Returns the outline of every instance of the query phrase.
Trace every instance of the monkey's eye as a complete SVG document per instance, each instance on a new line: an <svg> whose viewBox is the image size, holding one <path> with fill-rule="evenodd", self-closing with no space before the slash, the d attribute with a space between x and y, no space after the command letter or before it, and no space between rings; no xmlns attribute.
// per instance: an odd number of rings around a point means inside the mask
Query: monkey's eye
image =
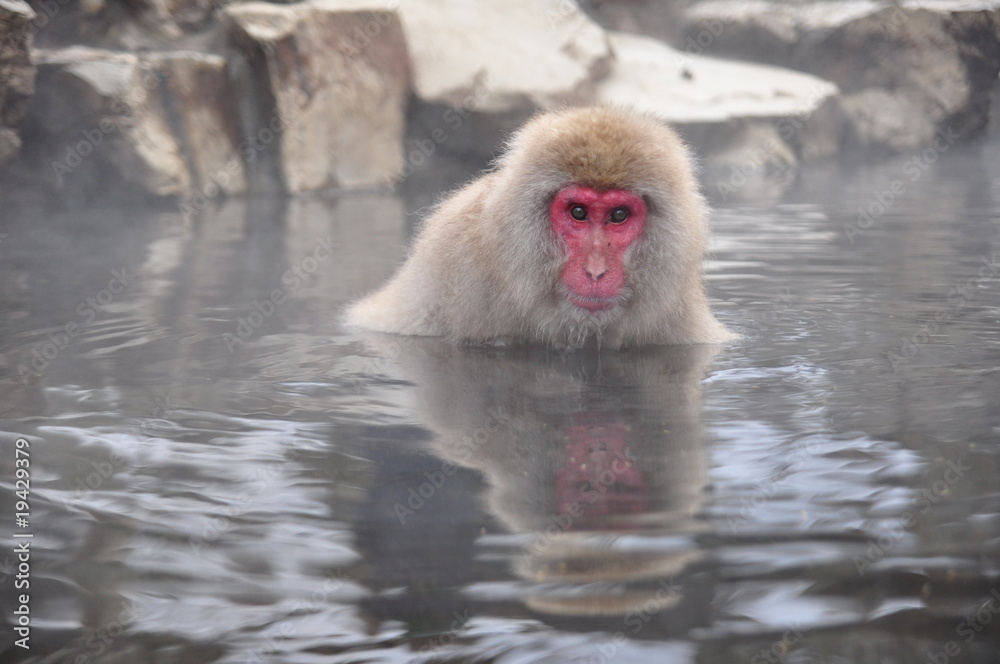
<svg viewBox="0 0 1000 664"><path fill-rule="evenodd" d="M569 211L572 218L579 221L584 221L587 217L587 209L582 205L577 204L572 206Z"/></svg>
<svg viewBox="0 0 1000 664"><path fill-rule="evenodd" d="M614 224L620 224L626 221L629 216L629 210L624 207L619 207L612 210L607 221Z"/></svg>

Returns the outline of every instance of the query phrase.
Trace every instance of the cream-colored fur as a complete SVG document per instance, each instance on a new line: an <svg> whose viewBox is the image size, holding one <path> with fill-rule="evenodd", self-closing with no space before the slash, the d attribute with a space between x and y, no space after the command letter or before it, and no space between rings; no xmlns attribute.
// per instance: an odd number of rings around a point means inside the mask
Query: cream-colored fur
<svg viewBox="0 0 1000 664"><path fill-rule="evenodd" d="M449 196L427 218L406 262L382 289L352 305L345 316L348 324L378 331L412 335L440 335L463 341L502 343L536 340L559 347L578 347L594 340L606 347L729 341L733 336L712 315L704 293L701 270L707 239L707 211L693 174L687 150L675 133L655 117L630 110L596 107L541 113L515 133L493 170ZM559 277L566 249L551 231L547 210L554 195L569 184L627 189L645 198L649 211L644 233L625 253L628 301L612 310L591 313L569 303Z"/></svg>

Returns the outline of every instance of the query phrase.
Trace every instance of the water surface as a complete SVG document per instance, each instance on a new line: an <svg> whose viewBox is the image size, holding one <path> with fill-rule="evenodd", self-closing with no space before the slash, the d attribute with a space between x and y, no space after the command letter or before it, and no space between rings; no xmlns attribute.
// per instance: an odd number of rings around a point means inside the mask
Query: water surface
<svg viewBox="0 0 1000 664"><path fill-rule="evenodd" d="M173 209L86 205L54 211L26 203L7 209L0 246L0 424L2 483L4 661L49 662L751 662L1000 662L1000 186L1000 143L953 149L913 180L906 159L860 168L816 166L784 185L749 181L732 191L729 173L705 176L717 210L708 284L720 318L746 336L731 346L560 354L538 349L467 349L442 342L349 334L337 322L342 305L379 284L401 260L416 217L397 196L369 194L284 201L230 199L189 220ZM17 439L30 456L30 518L25 528L15 522ZM30 594L30 651L13 645L20 593ZM18 564L14 534L30 535L30 588L16 590Z"/></svg>

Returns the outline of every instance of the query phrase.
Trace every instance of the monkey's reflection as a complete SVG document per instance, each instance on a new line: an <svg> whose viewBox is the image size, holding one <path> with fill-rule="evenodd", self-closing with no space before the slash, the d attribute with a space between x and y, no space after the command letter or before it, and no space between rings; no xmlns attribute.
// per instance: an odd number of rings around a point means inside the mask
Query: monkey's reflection
<svg viewBox="0 0 1000 664"><path fill-rule="evenodd" d="M575 516L579 521L568 529L615 527L614 515L645 513L649 510L649 486L644 472L636 463L627 442L628 428L611 411L574 413L566 433L566 463L555 471L554 484L558 513Z"/></svg>
<svg viewBox="0 0 1000 664"><path fill-rule="evenodd" d="M698 515L703 506L707 474L700 419L700 382L716 349L710 346L667 347L610 353L590 352L559 354L542 349L461 347L440 340L370 336L385 355L397 358L394 366L413 387L406 395L416 401L408 404L436 435L431 449L444 460L442 468L475 468L486 478L483 500L487 511L506 531L531 537L531 542L514 553L509 568L532 588L523 605L551 620L560 616L615 616L618 622L641 611L648 619L686 600L701 553L691 537L704 529ZM488 534L479 545L490 546Z"/></svg>

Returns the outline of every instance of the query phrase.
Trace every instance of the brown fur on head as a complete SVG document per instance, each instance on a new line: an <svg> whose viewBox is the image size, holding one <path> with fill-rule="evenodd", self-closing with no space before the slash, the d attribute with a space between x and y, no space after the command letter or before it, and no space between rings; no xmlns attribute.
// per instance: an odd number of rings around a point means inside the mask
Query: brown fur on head
<svg viewBox="0 0 1000 664"><path fill-rule="evenodd" d="M675 133L656 118L630 110L596 107L540 113L514 134L494 170L448 197L426 221L406 263L383 289L349 308L347 322L370 329L407 334L444 335L466 341L539 341L565 347L581 346L591 339L612 347L648 344L718 342L733 336L714 319L705 300L700 268L707 241L706 209L693 175L687 151ZM628 276L617 307L595 313L573 305L559 277L568 257L567 245L553 231L549 208L556 194L572 184L600 190L625 190L642 198L648 211L642 236L627 248L621 259Z"/></svg>
<svg viewBox="0 0 1000 664"><path fill-rule="evenodd" d="M604 108L585 108L539 115L518 132L510 144L507 156L500 164L512 166L517 154L519 161L552 166L564 173L570 182L602 189L663 186L665 177L671 179L683 174L676 167L677 158L687 159L687 151L674 133L657 120L635 113ZM686 184L695 186L693 180Z"/></svg>

